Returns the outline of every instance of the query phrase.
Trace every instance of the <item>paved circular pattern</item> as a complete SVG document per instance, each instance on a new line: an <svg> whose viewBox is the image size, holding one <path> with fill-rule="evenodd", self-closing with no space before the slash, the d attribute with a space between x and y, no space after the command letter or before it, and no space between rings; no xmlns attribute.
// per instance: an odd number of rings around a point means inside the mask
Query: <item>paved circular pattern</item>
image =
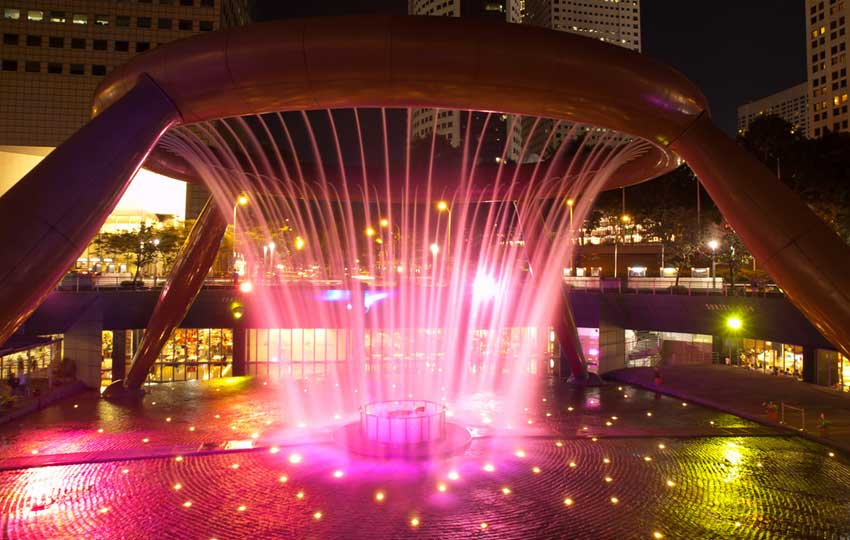
<svg viewBox="0 0 850 540"><path fill-rule="evenodd" d="M498 539L667 538L842 538L850 535L850 461L820 445L784 435L733 416L631 388L614 386L579 390L560 388L545 393L521 435L491 431L487 425L473 426L477 435L463 454L427 461L385 461L351 455L330 442L330 432L313 433L313 443L285 447L286 414L274 406L274 391L257 382L246 386L178 385L156 388L141 407L118 406L90 398L71 400L31 416L25 426L5 426L0 433L8 442L0 453L0 527L4 539L233 539L256 538L311 539ZM238 448L240 441L263 447L246 451L226 450L228 441ZM43 466L69 456L65 466ZM199 449L213 448L214 454L198 454Z"/></svg>
<svg viewBox="0 0 850 540"><path fill-rule="evenodd" d="M346 538L394 539L399 538L653 538L656 532L667 538L827 538L850 532L850 465L829 455L820 447L797 439L757 437L745 438L563 440L543 438L477 439L463 456L440 461L408 463L377 461L352 457L327 444L192 457L35 468L1 473L0 483L6 538L177 538Z"/></svg>

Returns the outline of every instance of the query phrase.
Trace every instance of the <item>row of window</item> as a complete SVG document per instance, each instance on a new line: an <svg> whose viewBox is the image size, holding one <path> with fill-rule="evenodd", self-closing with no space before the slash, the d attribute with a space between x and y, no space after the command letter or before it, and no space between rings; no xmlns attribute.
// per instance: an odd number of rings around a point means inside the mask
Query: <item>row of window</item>
<svg viewBox="0 0 850 540"><path fill-rule="evenodd" d="M159 16L156 20L156 28L160 30L172 30L174 26L174 19ZM154 28L154 18L145 16L136 17L136 28ZM179 31L194 31L194 22L190 19L177 19L176 24ZM130 27L132 21L129 15L116 15L115 20L115 26L125 28ZM44 11L30 10L27 13L27 21L44 21ZM49 22L66 22L65 12L51 11L48 16ZM108 26L110 22L110 15L95 15L92 22L98 26ZM20 18L20 10L7 8L4 12L4 19L16 20ZM71 19L74 24L84 25L88 24L89 18L86 14L74 14ZM198 24L198 31L213 31L214 21L201 20Z"/></svg>
<svg viewBox="0 0 850 540"><path fill-rule="evenodd" d="M68 38L67 42L72 49L79 49L83 50L87 49L88 41L84 38ZM26 46L31 47L42 47L44 42L43 36L37 35L27 35L25 41ZM66 38L59 36L49 36L47 45L51 48L65 48L66 44ZM131 42L124 40L114 40L112 50L119 52L129 52ZM108 40L102 39L91 40L92 50L103 51L109 50L108 45ZM22 44L17 34L3 34L3 44L13 46ZM152 48L152 43L145 41L135 42L135 52L139 53L144 52Z"/></svg>
<svg viewBox="0 0 850 540"><path fill-rule="evenodd" d="M53 23L64 24L69 21L74 24L85 25L89 23L89 18L87 14L81 14L75 13L68 17L66 11L56 10L50 10L48 11L32 9L28 10L12 7L7 7L3 9L3 18L9 20L20 20L25 12L26 14L26 20L34 22L49 22ZM93 24L105 26L109 24L109 15L95 15L92 20ZM199 0L200 7L214 7L215 0ZM191 7L195 6L195 0L179 0L179 5ZM159 5L174 5L176 0L159 0ZM152 0L137 0L141 4L151 4ZM117 16L120 18L125 16Z"/></svg>
<svg viewBox="0 0 850 540"><path fill-rule="evenodd" d="M172 30L175 22L170 18L159 17L156 21L156 28L162 30ZM136 17L136 28L153 28L153 17ZM131 17L127 15L116 15L115 20L116 27L131 27ZM62 23L66 22L65 12L51 11L48 16L48 21ZM177 28L183 31L192 31L194 25L192 19L178 19ZM27 14L27 21L44 21L44 12L37 10L29 10ZM110 22L110 15L94 15L93 24L100 26L108 26ZM74 24L84 25L88 24L89 18L87 14L74 14L71 19ZM4 19L16 20L20 18L19 10L13 9L4 9ZM213 22L201 20L199 24L199 31L213 31Z"/></svg>
<svg viewBox="0 0 850 540"><path fill-rule="evenodd" d="M22 61L24 72L30 73L43 73L42 65L46 64L46 72L50 74L61 74L65 73L65 64L57 62ZM0 70L6 72L17 72L21 63L18 60L4 59L0 62ZM70 63L68 67L67 73L74 75L86 75L86 64ZM90 66L89 74L95 76L106 76L107 69L105 65L99 65L95 64Z"/></svg>
<svg viewBox="0 0 850 540"><path fill-rule="evenodd" d="M831 131L829 127L815 128L814 133L816 138L827 134L831 132L847 131L850 125L847 120L844 120L840 122L834 122Z"/></svg>

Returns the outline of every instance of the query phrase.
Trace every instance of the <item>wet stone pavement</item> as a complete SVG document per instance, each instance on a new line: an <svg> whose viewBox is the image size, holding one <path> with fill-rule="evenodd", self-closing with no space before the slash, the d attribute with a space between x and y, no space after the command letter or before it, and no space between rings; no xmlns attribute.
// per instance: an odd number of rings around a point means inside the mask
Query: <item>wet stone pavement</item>
<svg viewBox="0 0 850 540"><path fill-rule="evenodd" d="M617 384L588 389L548 387L521 429L496 431L485 425L473 425L475 437L466 452L448 458L414 462L384 461L349 455L331 442L330 432L296 427L274 398L281 389L250 380L230 379L225 381L157 386L138 406L115 405L88 394L66 401L0 429L0 522L3 539L145 539L149 538L202 539L284 538L289 539L382 539L729 538L850 538L850 459L816 443L694 404Z"/></svg>

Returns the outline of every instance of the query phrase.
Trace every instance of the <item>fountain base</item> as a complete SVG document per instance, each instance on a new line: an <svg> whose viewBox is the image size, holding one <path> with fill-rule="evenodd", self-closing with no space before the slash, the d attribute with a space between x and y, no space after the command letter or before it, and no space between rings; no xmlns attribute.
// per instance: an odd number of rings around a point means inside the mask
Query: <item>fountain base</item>
<svg viewBox="0 0 850 540"><path fill-rule="evenodd" d="M393 459L425 459L437 457L444 457L460 453L466 449L470 443L472 438L470 433L465 427L451 423L446 423L446 433L442 440L403 445L397 445L371 440L363 435L358 422L353 422L342 427L334 433L334 439L337 444L355 454L366 456Z"/></svg>
<svg viewBox="0 0 850 540"><path fill-rule="evenodd" d="M464 427L446 422L446 411L444 406L436 402L423 400L397 400L371 403L362 406L360 412L360 422L347 425L335 433L335 440L350 451L363 455L392 458L425 458L450 454L465 449L472 437Z"/></svg>

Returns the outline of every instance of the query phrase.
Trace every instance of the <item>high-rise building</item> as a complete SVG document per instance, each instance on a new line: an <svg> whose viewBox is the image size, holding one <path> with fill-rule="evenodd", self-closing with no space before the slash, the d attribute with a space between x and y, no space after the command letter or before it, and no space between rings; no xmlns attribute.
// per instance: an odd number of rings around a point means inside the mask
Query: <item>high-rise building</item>
<svg viewBox="0 0 850 540"><path fill-rule="evenodd" d="M469 132L476 147L482 137L479 161L492 162L504 154L507 160L516 161L519 157L522 141L519 128L520 124L510 115L499 115L489 120L487 131L482 130L487 114L475 112L469 114L463 111L453 110L415 109L411 116L411 134L413 139L425 139L433 133L435 125L437 135L446 138L452 146L457 147L461 144L462 136ZM521 24L524 0L408 0L408 14L415 15L440 16L488 19ZM512 132L507 150L504 152L505 142L512 127Z"/></svg>
<svg viewBox="0 0 850 540"><path fill-rule="evenodd" d="M113 0L109 1L75 0L3 0L0 4L0 32L4 36L0 53L0 195L10 187L54 147L60 144L90 119L92 97L97 86L109 72L132 57L162 44L196 34L245 23L249 20L251 0ZM186 198L193 201L195 190L190 187ZM201 195L204 203L207 195L204 191Z"/></svg>
<svg viewBox="0 0 850 540"><path fill-rule="evenodd" d="M640 0L526 0L524 23L562 31L569 32L589 37L636 51L641 51L640 9Z"/></svg>
<svg viewBox="0 0 850 540"><path fill-rule="evenodd" d="M532 25L581 35L635 51L641 52L640 0L526 0L523 22ZM560 123L549 147L545 150L543 147L554 126L554 122L542 120L532 132L533 119L524 119L521 126L523 140L530 136L526 159L531 161L546 155L561 144L573 126L566 123ZM623 141L625 137L613 135L604 129L589 126L582 127L580 133L587 137L587 142L591 144L601 141L617 143Z"/></svg>
<svg viewBox="0 0 850 540"><path fill-rule="evenodd" d="M809 136L816 138L823 136L828 132L850 132L850 113L848 107L848 71L850 64L847 54L848 43L847 22L850 11L846 0L805 0L807 21L808 95L810 104L808 122Z"/></svg>
<svg viewBox="0 0 850 540"><path fill-rule="evenodd" d="M808 84L805 82L795 86L738 107L737 111L738 125L738 134L743 135L749 128L753 121L763 116L777 116L782 118L792 125L794 131L800 133L804 136L808 136Z"/></svg>

